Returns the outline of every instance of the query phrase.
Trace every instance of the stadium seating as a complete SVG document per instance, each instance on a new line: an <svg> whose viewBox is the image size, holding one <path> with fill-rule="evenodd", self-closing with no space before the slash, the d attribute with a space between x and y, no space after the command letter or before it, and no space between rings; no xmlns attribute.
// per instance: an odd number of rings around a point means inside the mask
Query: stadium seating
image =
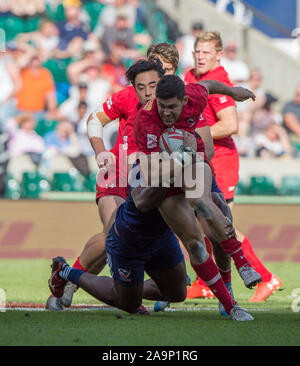
<svg viewBox="0 0 300 366"><path fill-rule="evenodd" d="M284 196L300 196L300 176L284 176L282 179L281 187L280 190L280 194Z"/></svg>
<svg viewBox="0 0 300 366"><path fill-rule="evenodd" d="M70 192L82 192L87 191L87 190L84 183L84 177L75 169L70 169L70 171L68 172L57 172L53 174L53 191Z"/></svg>
<svg viewBox="0 0 300 366"><path fill-rule="evenodd" d="M93 31L94 29L97 24L98 18L100 14L105 6L105 5L96 1L86 1L83 5L83 9L87 12L91 19L90 26Z"/></svg>
<svg viewBox="0 0 300 366"><path fill-rule="evenodd" d="M5 194L5 198L13 200L17 200L21 198L21 189L20 185L16 179L10 175L8 175L6 181Z"/></svg>
<svg viewBox="0 0 300 366"><path fill-rule="evenodd" d="M236 195L247 195L249 190L248 187L248 186L244 181L240 180L237 185L235 191Z"/></svg>
<svg viewBox="0 0 300 366"><path fill-rule="evenodd" d="M0 19L0 28L5 29L6 41L9 41L15 38L17 34L24 32L24 23L23 19L15 16L1 16Z"/></svg>
<svg viewBox="0 0 300 366"><path fill-rule="evenodd" d="M51 191L51 185L49 181L43 176L40 173L36 172L24 172L23 175L21 183L21 197L24 198L39 198L40 193L42 192L46 192Z"/></svg>
<svg viewBox="0 0 300 366"><path fill-rule="evenodd" d="M276 195L277 193L277 189L272 178L267 176L251 176L250 181L249 189L248 191L250 195Z"/></svg>
<svg viewBox="0 0 300 366"><path fill-rule="evenodd" d="M85 187L87 191L94 192L96 191L96 180L97 174L96 172L92 172L89 176L85 177Z"/></svg>

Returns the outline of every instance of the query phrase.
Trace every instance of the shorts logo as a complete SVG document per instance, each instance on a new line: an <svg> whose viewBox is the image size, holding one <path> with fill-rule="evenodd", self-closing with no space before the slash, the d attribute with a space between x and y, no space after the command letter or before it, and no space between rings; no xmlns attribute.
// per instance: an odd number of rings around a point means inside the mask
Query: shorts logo
<svg viewBox="0 0 300 366"><path fill-rule="evenodd" d="M123 136L123 149L124 151L128 150L128 136Z"/></svg>
<svg viewBox="0 0 300 366"><path fill-rule="evenodd" d="M219 102L222 104L227 102L227 97L225 96L221 96L223 97L219 97Z"/></svg>
<svg viewBox="0 0 300 366"><path fill-rule="evenodd" d="M150 149L151 149L157 146L157 143L158 139L156 135L151 134L147 134L147 148Z"/></svg>
<svg viewBox="0 0 300 366"><path fill-rule="evenodd" d="M119 268L118 271L119 275L123 281L130 282L133 280L130 278L131 272L130 270L126 270L126 269Z"/></svg>

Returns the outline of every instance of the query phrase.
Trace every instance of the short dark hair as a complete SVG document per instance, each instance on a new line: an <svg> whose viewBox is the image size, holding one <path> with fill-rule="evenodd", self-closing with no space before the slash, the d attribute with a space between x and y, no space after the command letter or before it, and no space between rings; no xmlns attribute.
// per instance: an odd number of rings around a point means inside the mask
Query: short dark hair
<svg viewBox="0 0 300 366"><path fill-rule="evenodd" d="M156 96L157 98L166 99L172 98L176 96L178 100L182 101L185 95L185 86L184 82L179 76L175 75L166 75L158 82L156 90Z"/></svg>
<svg viewBox="0 0 300 366"><path fill-rule="evenodd" d="M162 64L159 60L152 61L141 59L143 60L139 60L129 67L126 73L126 77L129 83L133 85L135 84L135 80L137 75L143 72L152 71L152 70L157 72L159 76L159 78L163 77L163 76L165 72L163 69Z"/></svg>

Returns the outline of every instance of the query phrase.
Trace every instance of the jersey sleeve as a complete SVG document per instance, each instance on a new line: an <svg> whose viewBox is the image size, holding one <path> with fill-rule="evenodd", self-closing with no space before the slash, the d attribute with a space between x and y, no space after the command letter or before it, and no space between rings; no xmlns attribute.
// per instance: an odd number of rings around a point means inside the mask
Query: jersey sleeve
<svg viewBox="0 0 300 366"><path fill-rule="evenodd" d="M112 120L114 120L118 118L120 119L125 117L124 105L124 94L122 89L121 91L114 94L108 98L107 99L103 104L103 109L106 115Z"/></svg>
<svg viewBox="0 0 300 366"><path fill-rule="evenodd" d="M152 152L160 152L159 144L160 130L157 126L153 124L151 118L141 110L135 117L134 126L134 133L135 141L138 147L138 151L142 152L146 154L150 154Z"/></svg>

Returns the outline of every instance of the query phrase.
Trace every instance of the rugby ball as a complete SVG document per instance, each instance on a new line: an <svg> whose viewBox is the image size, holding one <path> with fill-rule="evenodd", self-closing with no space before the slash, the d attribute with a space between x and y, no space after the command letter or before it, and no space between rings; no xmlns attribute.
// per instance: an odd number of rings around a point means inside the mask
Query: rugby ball
<svg viewBox="0 0 300 366"><path fill-rule="evenodd" d="M174 128L169 128L164 130L160 136L159 140L159 144L161 151L165 151L170 154L173 152L178 151L183 151L184 145L184 137L183 130L178 129Z"/></svg>

